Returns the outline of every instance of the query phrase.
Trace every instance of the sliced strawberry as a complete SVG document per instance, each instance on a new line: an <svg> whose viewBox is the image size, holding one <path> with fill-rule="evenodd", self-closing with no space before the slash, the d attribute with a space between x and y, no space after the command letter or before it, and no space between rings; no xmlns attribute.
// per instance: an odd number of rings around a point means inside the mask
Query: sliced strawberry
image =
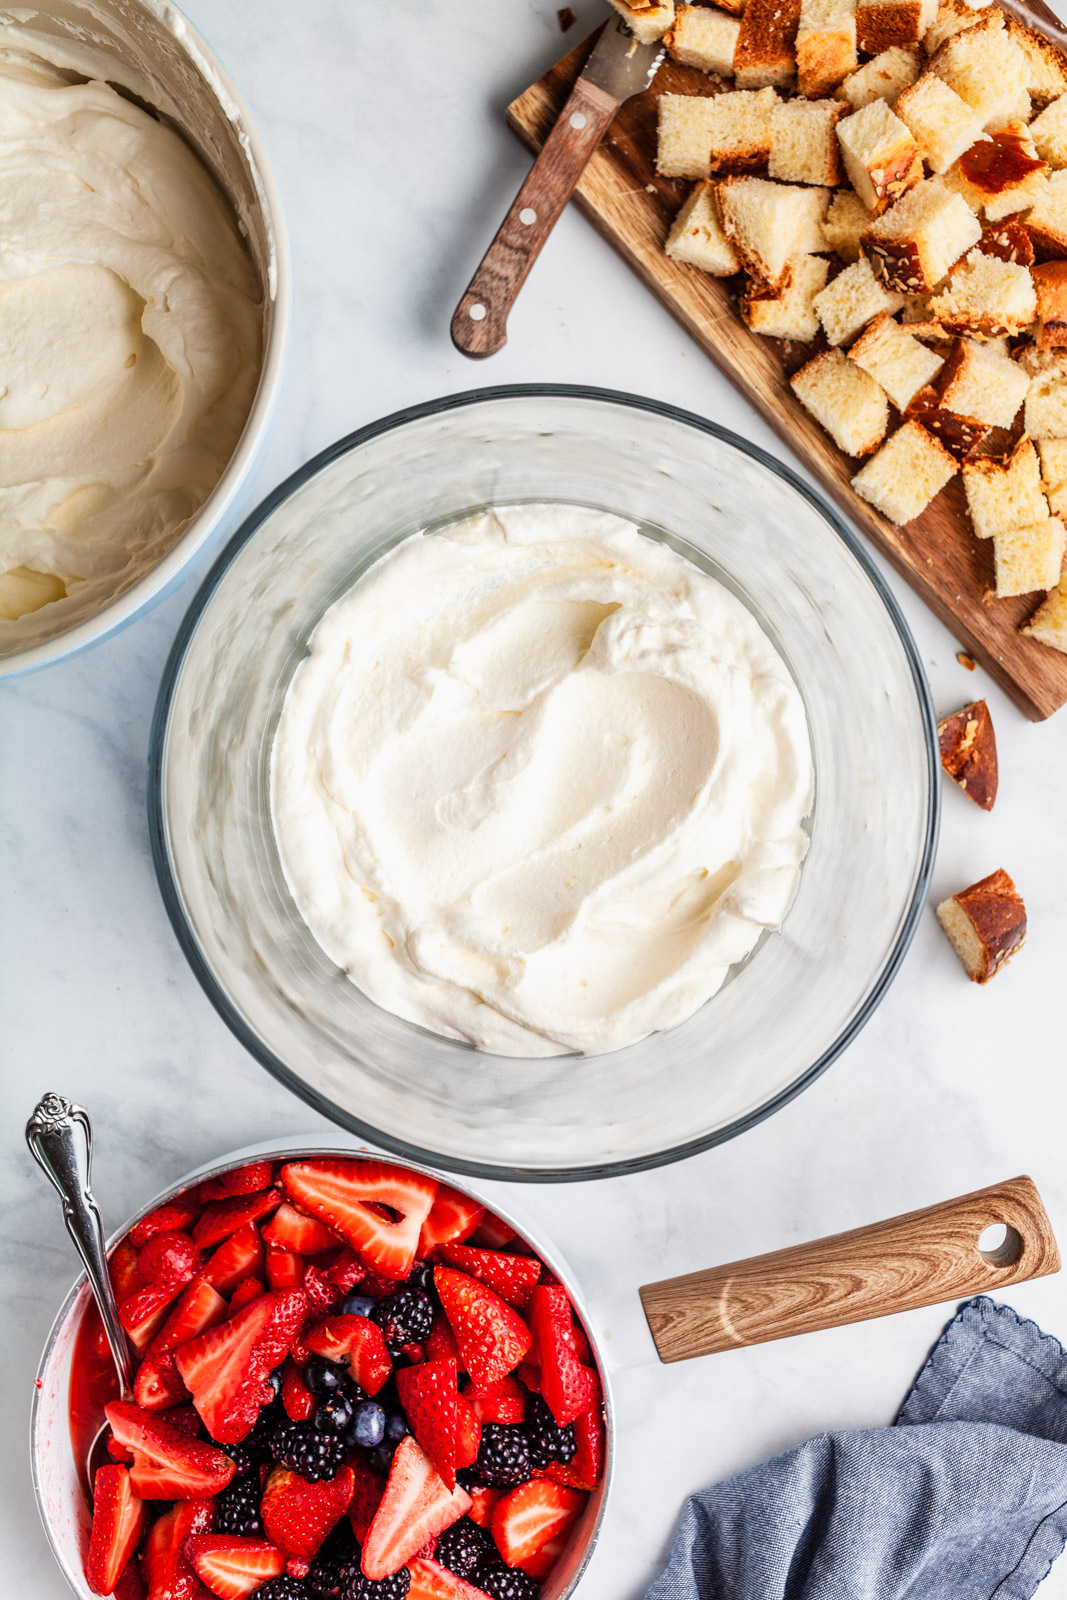
<svg viewBox="0 0 1067 1600"><path fill-rule="evenodd" d="M226 1300L204 1278L197 1278L187 1287L171 1313L149 1345L149 1356L172 1351L221 1321L228 1315Z"/></svg>
<svg viewBox="0 0 1067 1600"><path fill-rule="evenodd" d="M264 1294L223 1323L203 1333L176 1351L176 1365L193 1396L193 1402L211 1437L221 1443L233 1443L245 1438L257 1419L268 1374L282 1361L307 1312L305 1297L300 1289L277 1293Z"/></svg>
<svg viewBox="0 0 1067 1600"><path fill-rule="evenodd" d="M304 1421L311 1417L316 1408L317 1399L304 1382L299 1369L290 1361L286 1365L282 1379L281 1396L283 1408L290 1419L296 1421Z"/></svg>
<svg viewBox="0 0 1067 1600"><path fill-rule="evenodd" d="M407 1594L407 1600L485 1600L485 1591L470 1584L436 1561L420 1555L412 1559L408 1565L410 1584Z"/></svg>
<svg viewBox="0 0 1067 1600"><path fill-rule="evenodd" d="M265 1293L265 1286L257 1277L248 1277L241 1280L234 1289L230 1297L229 1310L233 1313L257 1299Z"/></svg>
<svg viewBox="0 0 1067 1600"><path fill-rule="evenodd" d="M602 1409L599 1404L595 1404L577 1417L573 1424L576 1440L575 1453L570 1463L550 1462L545 1470L555 1481L581 1489L592 1490L599 1483L604 1463L605 1429Z"/></svg>
<svg viewBox="0 0 1067 1600"><path fill-rule="evenodd" d="M475 1412L470 1402L462 1395L457 1396L455 1462L457 1470L471 1465L477 1457L481 1440L481 1421Z"/></svg>
<svg viewBox="0 0 1067 1600"><path fill-rule="evenodd" d="M559 1557L565 1550L568 1542L566 1533L549 1540L530 1556L518 1564L521 1569L539 1582L543 1582L552 1569Z"/></svg>
<svg viewBox="0 0 1067 1600"><path fill-rule="evenodd" d="M253 1223L249 1223L239 1229L220 1245L204 1266L202 1276L221 1293L229 1293L244 1277L259 1275L263 1271L264 1249L258 1231Z"/></svg>
<svg viewBox="0 0 1067 1600"><path fill-rule="evenodd" d="M303 1286L306 1264L302 1257L289 1251L267 1247L265 1255L265 1268L268 1285L272 1290L299 1288Z"/></svg>
<svg viewBox="0 0 1067 1600"><path fill-rule="evenodd" d="M328 1274L310 1263L305 1269L303 1284L308 1303L309 1318L317 1321L335 1308L346 1292L331 1280Z"/></svg>
<svg viewBox="0 0 1067 1600"><path fill-rule="evenodd" d="M576 1521L586 1502L586 1495L581 1491L561 1485L549 1479L531 1479L508 1492L494 1509L492 1523L493 1538L505 1563L514 1567L533 1556L546 1542L563 1534Z"/></svg>
<svg viewBox="0 0 1067 1600"><path fill-rule="evenodd" d="M147 1600L147 1589L137 1560L131 1560L124 1569L117 1582L113 1593L117 1600Z"/></svg>
<svg viewBox="0 0 1067 1600"><path fill-rule="evenodd" d="M285 1200L261 1231L265 1243L276 1248L304 1255L314 1255L338 1246L339 1240L337 1235L317 1219L304 1215L288 1202Z"/></svg>
<svg viewBox="0 0 1067 1600"><path fill-rule="evenodd" d="M354 1492L355 1482L352 1468L346 1465L330 1480L310 1483L284 1466L275 1466L266 1482L261 1503L261 1515L265 1531L271 1540L289 1554L310 1559L318 1550L331 1530L347 1511Z"/></svg>
<svg viewBox="0 0 1067 1600"><path fill-rule="evenodd" d="M156 1284L140 1290L122 1302L119 1308L119 1318L139 1354L145 1352L166 1320L168 1306L181 1293L183 1286L181 1282Z"/></svg>
<svg viewBox="0 0 1067 1600"><path fill-rule="evenodd" d="M422 1227L418 1243L418 1255L424 1258L440 1245L465 1241L477 1228L485 1215L485 1208L457 1190L440 1184L432 1207Z"/></svg>
<svg viewBox="0 0 1067 1600"><path fill-rule="evenodd" d="M355 1459L352 1463L354 1478L354 1490L348 1513L354 1536L359 1543L363 1543L385 1491L386 1480L371 1470L362 1459Z"/></svg>
<svg viewBox="0 0 1067 1600"><path fill-rule="evenodd" d="M516 1376L530 1392L539 1394L541 1390L541 1370L539 1364L534 1364L528 1361L520 1362L516 1370Z"/></svg>
<svg viewBox="0 0 1067 1600"><path fill-rule="evenodd" d="M165 1282L187 1283L197 1274L200 1264L200 1251L188 1233L172 1230L154 1235L138 1253L138 1271L145 1286Z"/></svg>
<svg viewBox="0 0 1067 1600"><path fill-rule="evenodd" d="M502 1491L490 1488L473 1487L470 1491L472 1503L468 1515L476 1524L487 1529L491 1527L492 1515L496 1505L502 1497Z"/></svg>
<svg viewBox="0 0 1067 1600"><path fill-rule="evenodd" d="M442 1532L469 1509L471 1498L459 1485L450 1494L432 1464L413 1437L409 1435L401 1441L393 1457L384 1494L364 1541L362 1553L362 1569L365 1576L377 1580L397 1571L431 1538Z"/></svg>
<svg viewBox="0 0 1067 1600"><path fill-rule="evenodd" d="M149 1412L130 1402L116 1401L105 1406L105 1414L118 1443L134 1453L134 1463L130 1470L131 1486L142 1499L187 1500L215 1495L230 1482L236 1469L233 1461L212 1445L186 1436L157 1413Z"/></svg>
<svg viewBox="0 0 1067 1600"><path fill-rule="evenodd" d="M109 1258L108 1264L109 1272L117 1303L121 1303L145 1286L142 1281L138 1267L138 1252L126 1238L117 1245Z"/></svg>
<svg viewBox="0 0 1067 1600"><path fill-rule="evenodd" d="M514 1229L493 1214L487 1212L470 1241L475 1246L493 1249L501 1249L517 1237Z"/></svg>
<svg viewBox="0 0 1067 1600"><path fill-rule="evenodd" d="M508 1375L494 1383L480 1388L472 1384L463 1392L481 1423L492 1423L515 1424L525 1420L527 1404L527 1391L514 1375Z"/></svg>
<svg viewBox="0 0 1067 1600"><path fill-rule="evenodd" d="M369 1395L377 1394L393 1369L381 1329L367 1318L354 1315L341 1315L328 1318L304 1332L303 1341L308 1351L350 1368L357 1384Z"/></svg>
<svg viewBox="0 0 1067 1600"><path fill-rule="evenodd" d="M139 1251L154 1235L164 1232L187 1230L197 1217L199 1208L195 1195L191 1194L166 1203L155 1209L133 1226L126 1237L129 1244Z"/></svg>
<svg viewBox="0 0 1067 1600"><path fill-rule="evenodd" d="M416 1440L433 1463L446 1487L451 1491L456 1485L455 1449L457 1432L457 1370L454 1362L445 1360L427 1362L397 1370L395 1382L400 1401Z"/></svg>
<svg viewBox="0 0 1067 1600"><path fill-rule="evenodd" d="M437 1253L441 1261L487 1284L511 1306L521 1309L528 1304L541 1270L541 1263L536 1257L515 1255L473 1248L462 1245L442 1245Z"/></svg>
<svg viewBox="0 0 1067 1600"><path fill-rule="evenodd" d="M279 1190L273 1188L247 1195L237 1195L209 1203L201 1212L192 1230L193 1241L202 1249L207 1249L233 1235L238 1229L267 1215L281 1204L283 1197Z"/></svg>
<svg viewBox="0 0 1067 1600"><path fill-rule="evenodd" d="M321 1159L287 1164L282 1168L282 1183L298 1206L328 1225L374 1269L393 1279L405 1279L412 1267L422 1225L431 1209L438 1187L435 1180L382 1162ZM390 1208L385 1216L371 1209L371 1204Z"/></svg>
<svg viewBox="0 0 1067 1600"><path fill-rule="evenodd" d="M211 1592L222 1600L242 1600L270 1578L280 1575L285 1570L285 1558L280 1550L266 1540L222 1534L200 1534L189 1537L185 1549L186 1557Z"/></svg>
<svg viewBox="0 0 1067 1600"><path fill-rule="evenodd" d="M127 1466L132 1466L134 1461L133 1452L128 1450L116 1440L113 1434L109 1432L107 1440L107 1451L111 1459Z"/></svg>
<svg viewBox="0 0 1067 1600"><path fill-rule="evenodd" d="M599 1399L599 1383L592 1369L581 1364L576 1354L572 1326L572 1311L565 1289L561 1286L539 1285L533 1292L530 1309L531 1326L540 1352L542 1395L558 1424L564 1427Z"/></svg>
<svg viewBox="0 0 1067 1600"><path fill-rule="evenodd" d="M367 1269L355 1251L349 1246L345 1246L325 1273L326 1279L342 1293L347 1293L366 1277Z"/></svg>
<svg viewBox="0 0 1067 1600"><path fill-rule="evenodd" d="M206 1600L208 1593L185 1558L184 1545L191 1536L211 1530L214 1514L214 1501L201 1499L180 1502L158 1519L150 1529L141 1556L141 1569L148 1591L148 1600Z"/></svg>
<svg viewBox="0 0 1067 1600"><path fill-rule="evenodd" d="M449 1323L443 1312L438 1309L434 1312L431 1330L425 1342L425 1351L427 1359L454 1359L459 1369L464 1371L458 1345Z"/></svg>
<svg viewBox="0 0 1067 1600"><path fill-rule="evenodd" d="M513 1370L522 1359L530 1345L532 1335L521 1317L491 1289L477 1280L448 1268L439 1267L434 1270L435 1286L459 1347L462 1365L479 1387L493 1383Z"/></svg>
<svg viewBox="0 0 1067 1600"><path fill-rule="evenodd" d="M307 1558L292 1556L286 1557L285 1569L287 1574L292 1577L301 1580L307 1577L312 1563Z"/></svg>
<svg viewBox="0 0 1067 1600"><path fill-rule="evenodd" d="M198 1193L201 1204L232 1196L257 1192L271 1187L275 1173L275 1163L268 1161L261 1161L223 1174L215 1178L206 1180L200 1185Z"/></svg>
<svg viewBox="0 0 1067 1600"><path fill-rule="evenodd" d="M111 1595L141 1538L146 1524L145 1504L134 1492L126 1466L109 1464L98 1467L94 1479L93 1516L89 1548L85 1571L90 1588L99 1595Z"/></svg>
<svg viewBox="0 0 1067 1600"><path fill-rule="evenodd" d="M134 1397L137 1405L146 1410L155 1411L166 1410L189 1402L190 1395L176 1367L172 1353L165 1352L157 1355L148 1354L137 1370L134 1385Z"/></svg>

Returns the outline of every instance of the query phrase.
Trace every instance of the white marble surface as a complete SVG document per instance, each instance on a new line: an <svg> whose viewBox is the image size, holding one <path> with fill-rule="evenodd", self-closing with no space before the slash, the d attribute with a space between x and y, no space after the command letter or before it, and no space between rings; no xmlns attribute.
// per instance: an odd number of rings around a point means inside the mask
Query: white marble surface
<svg viewBox="0 0 1067 1600"><path fill-rule="evenodd" d="M261 121L287 202L295 262L295 320L288 390L259 493L340 434L397 407L488 382L574 380L649 393L722 421L781 456L785 450L590 227L577 214L564 215L512 318L507 350L477 369L453 352L446 333L451 309L529 162L501 119L505 102L562 52L553 0L412 1L389 10L388 39L376 35L382 11L346 0L191 0L189 10L226 59ZM195 575L173 600L88 656L7 687L0 698L0 825L3 829L2 1012L4 1160L1 1437L8 1459L0 1511L3 1593L58 1600L67 1592L37 1524L24 1451L32 1374L52 1316L74 1272L55 1203L21 1147L21 1125L41 1091L55 1087L90 1107L98 1130L97 1194L115 1223L192 1166L249 1140L315 1128L315 1119L244 1054L201 994L174 940L157 893L146 837L144 764L155 687L174 631L195 587ZM850 1051L797 1101L744 1137L685 1163L632 1178L574 1186L510 1186L507 1201L562 1244L592 1299L659 1277L859 1224L1026 1171L1035 1177L1067 1243L1061 990L1067 937L1061 819L1067 775L1067 715L1031 726L985 678L956 664L954 639L894 579L942 712L983 693L994 711L1001 751L1002 789L995 813L986 817L946 784L942 837L930 900L1003 864L1025 891L1032 929L1026 951L986 992L969 986L929 910L891 993ZM684 1494L827 1428L887 1424L947 1314L936 1309L700 1361L621 1374L616 1391L622 1425L616 1492L582 1596L637 1600L665 1553ZM1067 1277L1012 1290L1005 1298L1050 1331L1067 1336ZM600 0L574 0L583 28L599 19ZM1067 1596L1067 1561L1041 1592Z"/></svg>

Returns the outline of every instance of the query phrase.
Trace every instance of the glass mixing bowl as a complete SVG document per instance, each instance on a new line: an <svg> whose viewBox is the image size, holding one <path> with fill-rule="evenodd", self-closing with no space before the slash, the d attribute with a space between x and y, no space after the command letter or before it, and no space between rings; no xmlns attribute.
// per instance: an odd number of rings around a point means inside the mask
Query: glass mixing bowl
<svg viewBox="0 0 1067 1600"><path fill-rule="evenodd" d="M934 714L915 646L894 600L840 517L790 470L728 431L666 405L615 392L552 386L489 389L432 402L373 424L325 451L275 491L246 522L210 572L181 627L163 677L149 751L149 819L159 883L178 938L207 994L241 1041L282 1082L338 1123L399 1154L475 1175L544 1180L609 1175L676 1159L735 1135L783 1105L828 1066L869 1017L901 963L923 903L937 834L939 765ZM269 815L269 754L285 693L319 617L373 562L400 539L495 503L549 500L586 504L630 518L730 586L758 619L790 667L806 704L817 779L810 847L788 917L687 1023L605 1056L526 1059L492 1056L428 1032L378 1008L323 954L298 913L282 873Z"/></svg>

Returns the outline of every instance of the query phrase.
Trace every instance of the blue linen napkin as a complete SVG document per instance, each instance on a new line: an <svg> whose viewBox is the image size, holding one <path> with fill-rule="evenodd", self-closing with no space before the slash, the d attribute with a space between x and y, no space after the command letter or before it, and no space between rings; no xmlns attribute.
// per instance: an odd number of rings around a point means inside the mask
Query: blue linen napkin
<svg viewBox="0 0 1067 1600"><path fill-rule="evenodd" d="M1006 1307L981 1296L962 1305L933 1350L891 1428L827 1433L687 1500L667 1565L648 1591L647 1600L991 1600L1028 1600L1063 1548L1067 1532L1067 1355L1059 1342Z"/></svg>

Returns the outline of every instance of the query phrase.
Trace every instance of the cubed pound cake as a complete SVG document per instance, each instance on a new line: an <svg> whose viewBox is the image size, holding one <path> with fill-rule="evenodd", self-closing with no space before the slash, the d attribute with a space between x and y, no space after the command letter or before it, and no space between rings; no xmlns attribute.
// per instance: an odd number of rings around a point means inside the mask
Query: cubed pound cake
<svg viewBox="0 0 1067 1600"><path fill-rule="evenodd" d="M922 178L922 165L918 145L907 127L882 100L875 100L862 109L843 118L837 125L837 133L847 174L857 193L872 212L897 199Z"/></svg>
<svg viewBox="0 0 1067 1600"><path fill-rule="evenodd" d="M1051 172L1041 193L1023 220L1038 260L1067 258L1067 169Z"/></svg>
<svg viewBox="0 0 1067 1600"><path fill-rule="evenodd" d="M1029 327L1037 314L1037 297L1031 272L1026 268L974 249L955 267L941 290L931 297L928 308L929 316L944 327L946 332L988 338L1019 334Z"/></svg>
<svg viewBox="0 0 1067 1600"><path fill-rule="evenodd" d="M836 128L845 108L831 100L808 100L798 97L776 104L770 116L771 146L768 170L769 176L786 182L835 187L841 181L842 175Z"/></svg>
<svg viewBox="0 0 1067 1600"><path fill-rule="evenodd" d="M1056 517L1047 517L1041 522L995 534L993 538L995 565L995 592L998 598L1054 589L1061 580L1066 537L1063 523Z"/></svg>
<svg viewBox="0 0 1067 1600"><path fill-rule="evenodd" d="M859 0L856 17L857 41L860 50L873 56L891 47L918 44L935 18L938 0Z"/></svg>
<svg viewBox="0 0 1067 1600"><path fill-rule="evenodd" d="M961 195L975 212L983 212L988 222L995 222L1032 207L1037 203L1047 186L1049 169L1039 156L1027 126L1020 122L1012 122L991 136L984 136L962 153L956 165L944 175L946 184Z"/></svg>
<svg viewBox="0 0 1067 1600"><path fill-rule="evenodd" d="M895 524L904 525L919 516L956 472L958 466L952 455L917 422L910 420L903 423L851 481L854 491Z"/></svg>
<svg viewBox="0 0 1067 1600"><path fill-rule="evenodd" d="M803 251L805 234L811 227L812 199L825 210L825 200L820 201L821 191L804 189L754 177L728 177L716 184L716 197L723 228L746 268L772 292L781 285L791 257Z"/></svg>
<svg viewBox="0 0 1067 1600"><path fill-rule="evenodd" d="M856 31L856 0L801 0L800 22L795 44L798 90L801 95L814 99L831 93L857 66Z"/></svg>
<svg viewBox="0 0 1067 1600"><path fill-rule="evenodd" d="M697 179L707 178L711 172L711 145L717 114L718 101L727 96L703 96L666 93L659 96L657 104L657 171L663 177Z"/></svg>
<svg viewBox="0 0 1067 1600"><path fill-rule="evenodd" d="M739 173L762 167L769 159L771 144L771 115L779 100L775 91L770 88L759 91L731 91L711 96L661 95L658 104L659 125L657 169L663 176L703 178L715 173Z"/></svg>
<svg viewBox="0 0 1067 1600"><path fill-rule="evenodd" d="M675 19L675 0L657 0L657 3L645 4L630 3L626 0L610 0L611 5L621 15L637 41L644 44L654 43L668 31Z"/></svg>
<svg viewBox="0 0 1067 1600"><path fill-rule="evenodd" d="M1055 169L1067 167L1067 95L1063 95L1049 104L1029 125L1029 132L1038 155L1050 167Z"/></svg>
<svg viewBox="0 0 1067 1600"><path fill-rule="evenodd" d="M826 282L829 264L822 256L802 255L791 260L784 285L778 294L769 296L760 281L751 280L740 298L740 309L743 320L752 332L765 336L809 342L818 337L819 321L814 308L814 300Z"/></svg>
<svg viewBox="0 0 1067 1600"><path fill-rule="evenodd" d="M676 217L667 238L665 249L669 257L700 268L714 276L728 276L740 270L740 260L722 228L712 183L704 182L695 187Z"/></svg>
<svg viewBox="0 0 1067 1600"><path fill-rule="evenodd" d="M1027 66L1022 51L1006 31L976 31L972 29L951 36L930 59L930 70L942 79L977 112L986 131L994 131L1012 120L1029 121L1030 97L1026 88Z"/></svg>
<svg viewBox="0 0 1067 1600"><path fill-rule="evenodd" d="M1005 18L1006 33L1020 50L1026 62L1026 88L1034 104L1040 108L1067 92L1067 55L1042 34L1026 25L1008 11Z"/></svg>
<svg viewBox="0 0 1067 1600"><path fill-rule="evenodd" d="M665 38L670 55L679 62L719 76L733 73L733 55L740 27L739 19L716 7L683 5L678 7L675 23Z"/></svg>
<svg viewBox="0 0 1067 1600"><path fill-rule="evenodd" d="M837 97L857 111L879 99L892 106L902 91L917 80L921 70L921 59L919 49L913 46L893 46L864 64L842 81L836 92Z"/></svg>
<svg viewBox="0 0 1067 1600"><path fill-rule="evenodd" d="M823 235L826 248L832 251L847 263L857 261L861 255L860 237L870 223L870 214L863 202L851 189L841 189L832 196L823 225Z"/></svg>
<svg viewBox="0 0 1067 1600"><path fill-rule="evenodd" d="M894 405L903 412L919 391L932 383L943 364L941 357L920 342L885 311L874 318L849 350L848 357L879 384Z"/></svg>
<svg viewBox="0 0 1067 1600"><path fill-rule="evenodd" d="M815 299L815 309L831 346L841 346L851 341L875 317L882 313L893 314L903 306L903 296L887 289L875 276L867 259L863 257L844 269Z"/></svg>
<svg viewBox="0 0 1067 1600"><path fill-rule="evenodd" d="M1025 635L1062 652L1067 653L1067 578L1061 577L1058 583L1049 593L1030 619L1019 630Z"/></svg>
<svg viewBox="0 0 1067 1600"><path fill-rule="evenodd" d="M1024 427L1029 437L1037 441L1067 438L1067 374L1062 355L1058 362L1041 368L1028 376L1020 363L1020 370L1027 383L1025 392Z"/></svg>
<svg viewBox="0 0 1067 1600"><path fill-rule="evenodd" d="M877 449L885 435L889 413L886 395L874 380L854 364L837 348L818 354L790 379L791 388L803 405L845 454L859 458Z"/></svg>
<svg viewBox="0 0 1067 1600"><path fill-rule="evenodd" d="M1051 514L1067 520L1067 439L1049 439L1038 442L1042 483Z"/></svg>
<svg viewBox="0 0 1067 1600"><path fill-rule="evenodd" d="M989 427L1010 428L1028 392L1029 378L1016 362L994 345L957 337L935 385L943 407L961 416L973 418Z"/></svg>
<svg viewBox="0 0 1067 1600"><path fill-rule="evenodd" d="M916 141L925 162L934 173L943 173L982 136L982 124L977 112L958 96L955 91L934 74L927 72L899 95L893 112L907 127Z"/></svg>
<svg viewBox="0 0 1067 1600"><path fill-rule="evenodd" d="M1023 945L1027 929L1025 906L1010 876L1001 868L987 877L951 896L937 906L936 915L971 980L983 984L989 981Z"/></svg>
<svg viewBox="0 0 1067 1600"><path fill-rule="evenodd" d="M792 83L796 68L795 42L800 20L801 0L747 0L734 53L735 84L738 89L756 89L768 86L784 87Z"/></svg>
<svg viewBox="0 0 1067 1600"><path fill-rule="evenodd" d="M1031 440L1023 437L1005 462L991 457L979 457L963 464L962 472L968 510L975 533L979 538L986 539L1020 526L1035 524L1049 517L1049 508L1044 495L1038 457Z"/></svg>
<svg viewBox="0 0 1067 1600"><path fill-rule="evenodd" d="M1067 346L1067 261L1060 260L1035 265L1031 270L1031 278L1036 296L1039 327L1038 345L1045 349Z"/></svg>
<svg viewBox="0 0 1067 1600"><path fill-rule="evenodd" d="M998 30L1004 27L1004 14L996 4L973 6L966 0L941 0L934 18L923 37L923 48L927 55L933 55L948 38L959 32L970 30Z"/></svg>
<svg viewBox="0 0 1067 1600"><path fill-rule="evenodd" d="M981 224L961 196L945 188L937 179L926 180L914 187L869 226L860 244L888 285L906 294L932 290L946 275L952 265L981 239Z"/></svg>

